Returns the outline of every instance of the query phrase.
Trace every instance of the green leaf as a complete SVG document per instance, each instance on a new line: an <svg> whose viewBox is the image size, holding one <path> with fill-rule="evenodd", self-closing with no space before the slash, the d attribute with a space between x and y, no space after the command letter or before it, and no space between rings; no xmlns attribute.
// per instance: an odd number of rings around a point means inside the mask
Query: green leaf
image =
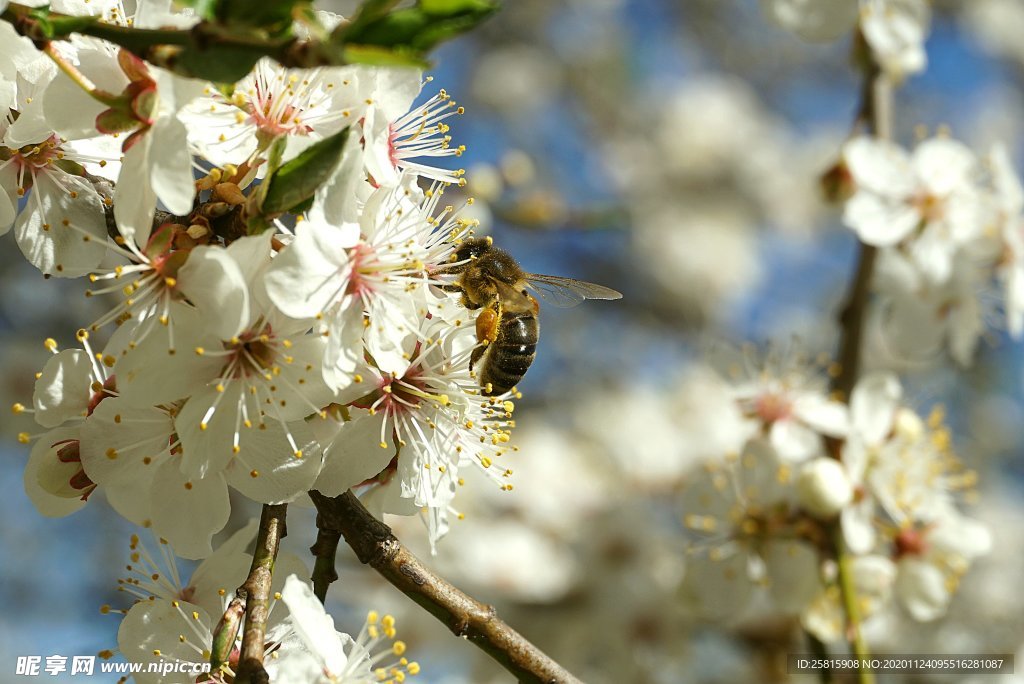
<svg viewBox="0 0 1024 684"><path fill-rule="evenodd" d="M223 83L234 83L247 75L266 51L255 46L254 48L212 44L204 48L192 47L184 47L176 56L173 63L162 65L178 74Z"/></svg>
<svg viewBox="0 0 1024 684"><path fill-rule="evenodd" d="M491 12L497 9L496 3L486 0L420 0L419 5L425 13L437 15L452 15L457 13L472 12Z"/></svg>
<svg viewBox="0 0 1024 684"><path fill-rule="evenodd" d="M269 185L262 204L262 214L267 215L287 212L312 197L317 189L326 182L339 164L349 131L348 127L340 132L315 144L303 151L300 155L284 164L266 181Z"/></svg>
<svg viewBox="0 0 1024 684"><path fill-rule="evenodd" d="M358 11L352 19L349 25L350 30L359 31L364 27L386 16L391 9L398 4L398 0L366 0L360 7Z"/></svg>
<svg viewBox="0 0 1024 684"><path fill-rule="evenodd" d="M417 52L403 48L395 48L391 49L373 45L358 45L348 44L343 47L342 53L344 62L350 64L365 64L377 66L403 66L421 68L427 68L431 65Z"/></svg>
<svg viewBox="0 0 1024 684"><path fill-rule="evenodd" d="M294 16L299 7L310 6L309 0L263 0L256 2L249 0L218 0L216 11L217 20L230 27L244 26L262 29L273 37L282 37L289 34Z"/></svg>
<svg viewBox="0 0 1024 684"><path fill-rule="evenodd" d="M384 14L377 12L367 21L358 20L348 25L338 26L331 38L335 44L368 46L373 45L392 48L403 48L422 53L442 42L473 28L496 11L498 6L493 0L421 0L416 6L397 10Z"/></svg>

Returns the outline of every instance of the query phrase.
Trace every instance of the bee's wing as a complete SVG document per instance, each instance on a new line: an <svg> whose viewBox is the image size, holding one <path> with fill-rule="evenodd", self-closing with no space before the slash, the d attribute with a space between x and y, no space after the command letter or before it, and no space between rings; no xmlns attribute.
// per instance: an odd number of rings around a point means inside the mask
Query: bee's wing
<svg viewBox="0 0 1024 684"><path fill-rule="evenodd" d="M491 281L497 290L499 298L507 308L514 310L520 310L524 311L529 310L534 307L534 303L525 291L521 291L510 285L502 281L492 278Z"/></svg>
<svg viewBox="0 0 1024 684"><path fill-rule="evenodd" d="M528 286L538 294L547 303L558 308L567 308L575 306L587 299L615 300L622 297L621 293L609 288L596 284L563 277L535 274L527 274L526 279Z"/></svg>

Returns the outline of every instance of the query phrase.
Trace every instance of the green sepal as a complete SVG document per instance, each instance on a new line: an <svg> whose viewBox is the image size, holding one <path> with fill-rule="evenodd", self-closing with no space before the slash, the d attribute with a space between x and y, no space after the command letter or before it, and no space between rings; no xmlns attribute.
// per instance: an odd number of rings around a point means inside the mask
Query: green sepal
<svg viewBox="0 0 1024 684"><path fill-rule="evenodd" d="M86 176L87 172L83 165L65 157L62 159L58 159L53 162L53 165L66 173L82 177Z"/></svg>
<svg viewBox="0 0 1024 684"><path fill-rule="evenodd" d="M151 260L163 255L169 251L174 237L174 225L169 223L160 226L152 233L143 251L146 256Z"/></svg>
<svg viewBox="0 0 1024 684"><path fill-rule="evenodd" d="M229 662L231 653L235 646L236 638L245 618L245 602L237 596L231 600L213 632L213 637L210 655L210 664L213 671L219 671L221 667Z"/></svg>
<svg viewBox="0 0 1024 684"><path fill-rule="evenodd" d="M95 120L95 124L98 131L108 134L115 133L121 133L137 129L140 125L140 120L130 112L121 109L111 108L100 113Z"/></svg>
<svg viewBox="0 0 1024 684"><path fill-rule="evenodd" d="M262 214L266 216L287 212L312 197L317 189L327 181L340 163L345 144L350 130L346 128L338 133L316 143L291 160L279 167L266 182L268 187L261 206Z"/></svg>

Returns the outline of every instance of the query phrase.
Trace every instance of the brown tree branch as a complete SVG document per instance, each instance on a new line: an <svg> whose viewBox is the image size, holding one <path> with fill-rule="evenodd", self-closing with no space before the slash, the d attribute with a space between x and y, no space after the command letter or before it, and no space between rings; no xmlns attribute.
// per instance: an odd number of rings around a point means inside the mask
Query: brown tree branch
<svg viewBox="0 0 1024 684"><path fill-rule="evenodd" d="M402 545L388 526L374 518L351 492L332 498L311 490L310 495L319 512L318 525L341 533L362 563L370 565L393 585L445 624L457 636L467 639L486 652L522 682L560 684L579 684L579 680L500 619L492 606L483 604L464 593L431 571Z"/></svg>
<svg viewBox="0 0 1024 684"><path fill-rule="evenodd" d="M270 681L263 665L267 618L269 614L273 571L281 540L286 534L285 517L288 504L263 505L256 545L249 575L238 591L238 596L244 593L246 612L238 671L234 680L235 684L266 684Z"/></svg>
<svg viewBox="0 0 1024 684"><path fill-rule="evenodd" d="M318 534L315 542L310 548L310 552L314 554L315 561L312 576L314 594L320 599L321 603L325 602L327 590L330 584L338 579L335 567L335 561L337 550L341 537L340 530L328 527L318 512L317 523Z"/></svg>
<svg viewBox="0 0 1024 684"><path fill-rule="evenodd" d="M848 399L859 375L860 357L867 307L870 297L870 286L877 254L877 247L860 243L857 266L838 320L841 332L837 358L839 373L833 378L832 389ZM860 106L856 122L877 138L887 140L892 137L892 84L874 61L867 61L863 67L865 72ZM870 50L864 45L862 50Z"/></svg>
<svg viewBox="0 0 1024 684"><path fill-rule="evenodd" d="M848 291L847 298L839 317L840 337L838 356L839 372L833 379L832 388L848 402L858 378L866 315L870 298L870 287L878 251L875 246L860 243L856 269ZM888 77L873 60L866 45L861 45L864 76L860 109L856 123L865 127L868 133L881 140L892 139L892 85ZM860 609L855 589L850 557L840 523L835 522L830 533L838 563L838 581L847 623L848 640L855 655L866 659L870 654L861 629ZM862 684L874 684L874 675L870 668L858 671L858 681Z"/></svg>

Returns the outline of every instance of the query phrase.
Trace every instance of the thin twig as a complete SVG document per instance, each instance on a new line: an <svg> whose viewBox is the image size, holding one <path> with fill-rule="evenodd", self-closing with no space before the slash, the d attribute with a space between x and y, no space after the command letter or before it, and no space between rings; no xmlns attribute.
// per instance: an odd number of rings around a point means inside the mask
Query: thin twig
<svg viewBox="0 0 1024 684"><path fill-rule="evenodd" d="M374 518L350 491L332 499L312 490L310 495L318 510L323 526L340 532L362 563L370 565L393 585L449 627L456 636L467 639L486 652L522 682L559 684L566 683L579 684L579 680L500 619L492 606L483 604L464 593L431 571L402 545L387 525Z"/></svg>
<svg viewBox="0 0 1024 684"><path fill-rule="evenodd" d="M838 356L839 372L833 380L832 388L847 401L858 378L866 315L870 296L870 289L877 253L876 247L860 243L857 264L844 306L839 317L840 337ZM863 124L869 133L882 140L890 140L892 133L892 84L878 65L872 62L866 65L858 123ZM860 612L851 565L852 559L846 546L841 526L838 522L832 528L831 537L838 563L838 581L847 621L848 638L855 655L863 662L871 656L861 630ZM858 681L862 684L871 684L875 681L873 672L869 669L858 669Z"/></svg>
<svg viewBox="0 0 1024 684"><path fill-rule="evenodd" d="M238 64L225 65L224 74L234 76L237 71L244 75L248 65L267 55L286 67L307 68L328 65L340 66L346 63L344 49L325 40L265 37L254 34L230 33L214 22L202 21L188 29L161 28L145 29L105 23L98 17L79 17L11 2L2 13L2 18L11 24L18 33L41 45L53 40L66 40L73 34L85 35L111 42L127 50L140 58L184 76L197 76L194 64L182 59L183 55L205 55L209 60L234 61ZM203 67L211 68L208 61Z"/></svg>
<svg viewBox="0 0 1024 684"><path fill-rule="evenodd" d="M244 592L246 604L245 622L238 671L235 678L235 684L267 684L269 679L263 665L267 618L269 614L273 571L281 540L286 534L285 519L287 504L263 505L257 540L249 575L239 591Z"/></svg>

